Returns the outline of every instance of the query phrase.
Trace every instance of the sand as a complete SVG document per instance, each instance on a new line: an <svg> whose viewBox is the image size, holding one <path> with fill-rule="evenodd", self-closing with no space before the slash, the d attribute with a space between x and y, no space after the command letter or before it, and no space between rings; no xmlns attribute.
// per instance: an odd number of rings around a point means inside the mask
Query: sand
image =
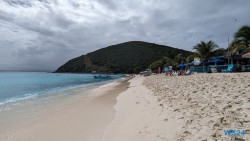
<svg viewBox="0 0 250 141"><path fill-rule="evenodd" d="M111 123L107 128L104 134L102 141L118 141L116 140L123 141L159 141L168 139L169 140L174 140L175 136L178 132L175 132L182 129L176 125L182 124L182 121L175 118L170 118L180 114L166 110L162 112L162 108L158 102L157 98L143 83L145 80L145 78L141 76L138 76L130 81L130 85L128 90L120 94L117 99L117 104L115 105L116 115L115 119ZM173 130L174 127L177 130Z"/></svg>
<svg viewBox="0 0 250 141"><path fill-rule="evenodd" d="M146 77L138 76L131 80L130 81L130 85L128 90L120 94L117 99L117 104L115 105L116 115L114 119L107 128L102 139L102 141L172 141L212 141L216 140L220 141L243 140L250 140L250 134L238 137L229 137L224 135L224 129L250 129L250 73L233 73L227 74L219 73L217 74L196 74L188 76L179 76L167 77L163 75L157 75Z"/></svg>
<svg viewBox="0 0 250 141"><path fill-rule="evenodd" d="M116 82L111 85L102 86L93 90L87 94L75 94L74 99L66 100L57 100L56 103L61 102L57 109L52 111L49 106L48 108L49 103L45 103L42 105L38 105L42 107L39 114L33 114L26 116L26 114L35 113L35 108L37 105L37 103L34 104L34 108L30 107L26 109L22 109L17 111L11 115L11 119L6 119L5 122L0 120L1 125L0 128L0 141L84 141L100 141L102 137L104 131L108 125L113 119L115 115L115 112L113 106L115 105L118 94L126 90L129 83L125 79L124 81ZM5 118L4 115L0 115L0 117ZM51 112L43 112L47 110Z"/></svg>

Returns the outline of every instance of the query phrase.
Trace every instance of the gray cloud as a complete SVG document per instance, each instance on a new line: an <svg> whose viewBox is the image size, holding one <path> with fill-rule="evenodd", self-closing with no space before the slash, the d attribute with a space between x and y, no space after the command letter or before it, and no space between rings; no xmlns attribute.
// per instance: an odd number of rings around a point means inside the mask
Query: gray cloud
<svg viewBox="0 0 250 141"><path fill-rule="evenodd" d="M227 38L232 39L233 35L240 26L250 24L250 17L249 13L250 1L246 0L211 0L207 1L195 0L130 0L123 1L107 0L78 0L80 1L70 0L65 1L57 0L1 0L0 6L0 69L20 69L43 70L53 70L55 69L70 59L106 46L132 40L139 40L157 43L184 49L191 50L194 45L201 40L214 40L220 47L227 47Z"/></svg>

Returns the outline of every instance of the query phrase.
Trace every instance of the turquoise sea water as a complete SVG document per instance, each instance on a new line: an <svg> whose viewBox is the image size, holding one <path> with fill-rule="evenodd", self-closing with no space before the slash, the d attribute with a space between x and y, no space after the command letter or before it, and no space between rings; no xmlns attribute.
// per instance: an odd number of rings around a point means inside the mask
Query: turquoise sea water
<svg viewBox="0 0 250 141"><path fill-rule="evenodd" d="M111 75L112 79L113 80L106 80L94 79L92 74L68 74L56 73L36 72L0 72L0 106L5 104L12 103L23 100L33 98L39 98L40 96L44 96L52 94L54 92L58 92L71 89L73 88L82 87L90 85L94 85L99 84L106 81L110 81L124 77L123 75Z"/></svg>

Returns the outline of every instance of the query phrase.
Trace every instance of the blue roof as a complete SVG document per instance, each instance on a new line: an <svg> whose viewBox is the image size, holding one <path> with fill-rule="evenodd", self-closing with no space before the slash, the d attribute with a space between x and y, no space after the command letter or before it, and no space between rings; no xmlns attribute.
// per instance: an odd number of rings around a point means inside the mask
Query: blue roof
<svg viewBox="0 0 250 141"><path fill-rule="evenodd" d="M210 63L222 62L226 61L221 59L215 58L215 59L211 59L207 62Z"/></svg>

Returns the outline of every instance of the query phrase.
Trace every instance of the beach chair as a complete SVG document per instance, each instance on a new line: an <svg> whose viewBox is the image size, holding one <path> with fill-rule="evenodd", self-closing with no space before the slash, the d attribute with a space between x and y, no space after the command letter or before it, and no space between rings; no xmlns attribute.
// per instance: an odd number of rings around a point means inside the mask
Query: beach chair
<svg viewBox="0 0 250 141"><path fill-rule="evenodd" d="M211 68L211 72L213 73L217 73L218 72L217 68Z"/></svg>
<svg viewBox="0 0 250 141"><path fill-rule="evenodd" d="M178 72L177 71L173 71L173 75L176 76L178 75Z"/></svg>
<svg viewBox="0 0 250 141"><path fill-rule="evenodd" d="M191 75L191 71L189 69L185 71L184 74L185 75Z"/></svg>
<svg viewBox="0 0 250 141"><path fill-rule="evenodd" d="M231 64L227 66L229 67L226 69L222 69L222 72L232 72L232 71L234 67L234 66L235 65Z"/></svg>

